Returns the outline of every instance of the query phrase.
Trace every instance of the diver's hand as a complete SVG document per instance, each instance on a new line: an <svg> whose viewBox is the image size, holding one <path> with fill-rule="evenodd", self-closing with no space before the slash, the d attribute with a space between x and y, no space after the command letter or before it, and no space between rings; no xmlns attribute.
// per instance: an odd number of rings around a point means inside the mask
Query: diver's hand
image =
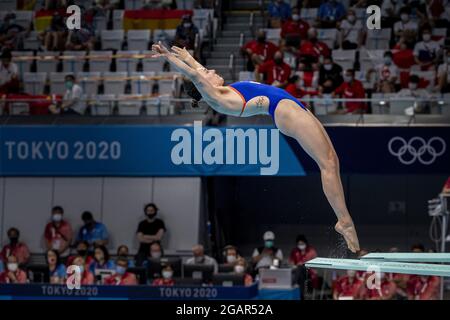
<svg viewBox="0 0 450 320"><path fill-rule="evenodd" d="M167 50L167 49L162 43L160 40L157 44L153 44L152 47L152 51L156 52L157 53L151 56L153 58L163 57L167 57L172 54Z"/></svg>
<svg viewBox="0 0 450 320"><path fill-rule="evenodd" d="M190 53L185 49L187 48L181 48L176 46L172 46L171 49L174 55L181 60L185 62L186 62L193 58Z"/></svg>

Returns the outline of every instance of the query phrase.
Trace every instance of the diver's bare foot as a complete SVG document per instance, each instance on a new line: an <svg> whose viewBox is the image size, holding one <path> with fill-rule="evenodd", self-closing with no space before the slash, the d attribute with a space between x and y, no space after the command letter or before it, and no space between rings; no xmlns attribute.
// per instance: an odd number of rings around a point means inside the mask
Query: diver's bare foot
<svg viewBox="0 0 450 320"><path fill-rule="evenodd" d="M348 247L351 251L355 253L360 250L359 243L356 231L353 223L352 222L346 223L339 221L338 221L335 226L335 230L344 237Z"/></svg>

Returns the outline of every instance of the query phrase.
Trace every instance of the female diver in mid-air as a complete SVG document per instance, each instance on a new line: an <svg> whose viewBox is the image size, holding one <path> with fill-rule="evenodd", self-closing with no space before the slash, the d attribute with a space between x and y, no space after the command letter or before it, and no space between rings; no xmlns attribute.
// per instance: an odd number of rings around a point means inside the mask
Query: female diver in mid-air
<svg viewBox="0 0 450 320"><path fill-rule="evenodd" d="M353 252L359 251L359 243L354 224L346 206L343 189L341 182L339 168L339 161L333 146L325 130L321 124L307 108L297 99L282 89L267 85L249 81L243 81L224 86L224 79L216 74L215 70L208 70L194 59L187 50L174 46L170 51L160 43L152 45L152 50L157 53L152 57L163 57L188 80L185 84L186 92L196 101L203 100L216 111L228 115L244 117L261 114L269 114L274 118L275 124L282 133L295 139L308 154L313 158L320 168L323 190L338 219L334 229L343 236L349 249Z"/></svg>

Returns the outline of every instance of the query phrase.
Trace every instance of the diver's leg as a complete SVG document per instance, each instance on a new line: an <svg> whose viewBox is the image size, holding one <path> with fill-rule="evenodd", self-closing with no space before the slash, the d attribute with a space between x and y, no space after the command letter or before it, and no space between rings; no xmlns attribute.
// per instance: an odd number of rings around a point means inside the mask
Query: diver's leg
<svg viewBox="0 0 450 320"><path fill-rule="evenodd" d="M320 123L310 112L303 109L294 103L288 100L284 100L280 102L275 111L275 118L276 124L280 131L285 134L296 139L305 151L315 160L319 167L321 172L322 184L324 192L338 219L335 229L344 236L350 250L355 251L359 250L359 244L353 222L346 206L344 194L339 172L339 160L328 136L326 132Z"/></svg>

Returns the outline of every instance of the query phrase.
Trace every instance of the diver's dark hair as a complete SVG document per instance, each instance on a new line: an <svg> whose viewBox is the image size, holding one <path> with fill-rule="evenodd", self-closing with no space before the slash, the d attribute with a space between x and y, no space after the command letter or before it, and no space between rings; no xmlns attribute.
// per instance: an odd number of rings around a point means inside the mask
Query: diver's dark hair
<svg viewBox="0 0 450 320"><path fill-rule="evenodd" d="M193 108L197 108L198 106L198 102L202 99L202 95L201 94L195 86L192 81L188 80L185 79L183 82L183 86L186 93L186 94L192 98L192 102L191 105Z"/></svg>

